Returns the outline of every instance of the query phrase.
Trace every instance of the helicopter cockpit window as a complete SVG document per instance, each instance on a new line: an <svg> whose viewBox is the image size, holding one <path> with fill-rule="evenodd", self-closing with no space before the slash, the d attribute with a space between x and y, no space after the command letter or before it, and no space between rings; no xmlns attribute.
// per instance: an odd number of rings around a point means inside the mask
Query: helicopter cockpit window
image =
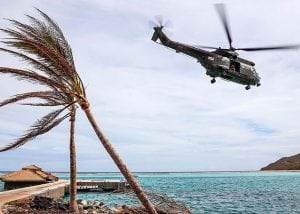
<svg viewBox="0 0 300 214"><path fill-rule="evenodd" d="M229 69L232 71L236 72L240 72L240 63L236 61L232 61L234 60L230 61L230 64Z"/></svg>

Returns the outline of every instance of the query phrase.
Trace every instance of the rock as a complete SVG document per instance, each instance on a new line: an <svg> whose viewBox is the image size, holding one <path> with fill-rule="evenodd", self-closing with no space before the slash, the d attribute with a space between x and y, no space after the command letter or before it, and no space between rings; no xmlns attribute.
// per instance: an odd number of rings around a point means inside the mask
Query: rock
<svg viewBox="0 0 300 214"><path fill-rule="evenodd" d="M9 211L7 209L3 208L2 210L2 214L9 214Z"/></svg>
<svg viewBox="0 0 300 214"><path fill-rule="evenodd" d="M99 201L94 201L93 204L93 206L100 206L101 202Z"/></svg>
<svg viewBox="0 0 300 214"><path fill-rule="evenodd" d="M53 203L53 199L51 198L40 196L35 196L35 198L34 198L32 207L34 208L41 209L46 209L44 210L51 208L52 208Z"/></svg>
<svg viewBox="0 0 300 214"><path fill-rule="evenodd" d="M86 210L90 209L91 208L93 207L90 205L83 205L83 209Z"/></svg>
<svg viewBox="0 0 300 214"><path fill-rule="evenodd" d="M67 209L68 211L68 205L63 203L58 203L57 206L58 209L66 211Z"/></svg>
<svg viewBox="0 0 300 214"><path fill-rule="evenodd" d="M15 213L17 209L15 206L10 206L8 207L7 208L8 212L11 213Z"/></svg>
<svg viewBox="0 0 300 214"><path fill-rule="evenodd" d="M122 209L128 209L128 206L126 205L122 205Z"/></svg>
<svg viewBox="0 0 300 214"><path fill-rule="evenodd" d="M88 203L86 200L82 200L80 204L84 206L89 204Z"/></svg>
<svg viewBox="0 0 300 214"><path fill-rule="evenodd" d="M79 210L83 210L83 205L79 204L78 205Z"/></svg>

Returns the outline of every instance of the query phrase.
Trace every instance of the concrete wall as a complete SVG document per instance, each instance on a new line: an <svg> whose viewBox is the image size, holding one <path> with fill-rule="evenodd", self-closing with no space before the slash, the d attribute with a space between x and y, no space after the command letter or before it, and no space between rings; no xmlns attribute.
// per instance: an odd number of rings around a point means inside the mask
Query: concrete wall
<svg viewBox="0 0 300 214"><path fill-rule="evenodd" d="M62 187L58 187L54 189L50 189L45 191L45 192L38 194L38 196L40 196L52 198L57 199L63 197L64 197L66 188L64 187L66 186L60 186Z"/></svg>

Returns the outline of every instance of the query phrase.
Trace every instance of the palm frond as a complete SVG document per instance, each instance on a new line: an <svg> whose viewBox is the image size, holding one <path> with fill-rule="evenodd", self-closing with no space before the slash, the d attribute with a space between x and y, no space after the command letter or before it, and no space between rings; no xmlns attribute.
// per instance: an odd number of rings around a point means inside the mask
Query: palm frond
<svg viewBox="0 0 300 214"><path fill-rule="evenodd" d="M1 102L0 103L0 107L10 104L15 103L22 100L36 98L44 99L45 100L54 102L58 103L63 101L62 100L57 98L57 96L55 92L51 91L40 91L36 92L30 92L19 94L16 95L12 97ZM67 103L69 102L65 103L63 104L69 104ZM66 101L65 99L64 101Z"/></svg>
<svg viewBox="0 0 300 214"><path fill-rule="evenodd" d="M0 51L4 51L19 57L32 65L36 69L43 72L48 79L58 83L74 93L71 95L76 99L79 97L85 97L85 90L81 79L76 71L71 48L58 25L46 14L40 10L36 8L44 19L45 20L40 20L32 16L26 15L30 20L31 24L27 24L14 20L9 20L15 28L13 29L9 28L5 29L0 29L2 31L9 35L9 36L4 43L13 48L17 49L17 51L2 48Z"/></svg>
<svg viewBox="0 0 300 214"><path fill-rule="evenodd" d="M31 24L26 24L16 20L9 20L14 27L0 30L9 36L2 42L11 48L0 48L0 50L18 57L33 67L33 69L20 69L0 67L0 74L8 74L20 80L24 80L34 84L41 85L48 87L53 93L47 92L40 94L37 92L31 92L19 94L0 103L0 107L8 104L26 100L32 98L37 98L43 101L21 103L22 105L39 106L64 106L62 109L53 111L42 118L32 125L30 129L22 136L12 144L9 144L3 151L18 147L23 144L39 135L44 133L59 123L61 118L57 119L62 112L76 102L81 103L87 103L85 96L85 90L82 82L76 70L74 62L71 48L58 25L47 15L39 9L36 10L43 16L43 20L27 15Z"/></svg>
<svg viewBox="0 0 300 214"><path fill-rule="evenodd" d="M39 41L36 41L28 38L23 35L19 36L19 34L15 33L15 31L8 29L4 30L1 30L8 34L12 36L12 37L7 40L9 41L3 41L3 43L11 47L17 48L18 49L24 52L29 53L36 56L39 60L44 62L53 67L57 67L61 72L63 74L69 78L71 81L74 74L72 73L74 73L73 69L69 63L64 59L64 57L59 54L58 54L52 49L46 46L46 44Z"/></svg>
<svg viewBox="0 0 300 214"><path fill-rule="evenodd" d="M65 103L61 103L54 101L47 101L49 102L37 103L20 103L20 105L35 106L41 106L39 107L44 106L59 106L67 104Z"/></svg>
<svg viewBox="0 0 300 214"><path fill-rule="evenodd" d="M68 93L69 90L64 85L60 85L60 84L48 78L37 73L32 71L28 71L20 69L8 68L4 67L0 67L0 74L9 74L19 79L19 80L23 80L38 84L44 85L49 87L62 90L64 92Z"/></svg>
<svg viewBox="0 0 300 214"><path fill-rule="evenodd" d="M58 82L61 84L63 84L63 82L68 83L66 79L65 81L64 75L63 77L60 72L56 70L56 68L45 63L37 60L22 53L7 49L3 48L0 48L0 50L11 54L18 57L23 60L27 62L35 68L35 69L43 71L46 74L53 80Z"/></svg>
<svg viewBox="0 0 300 214"><path fill-rule="evenodd" d="M39 121L35 124L32 126L36 128L31 129L24 135L13 143L7 145L1 148L0 147L0 152L9 151L7 150L15 149L23 145L29 141L32 140L38 136L44 134L48 132L52 129L57 126L64 120L70 116L70 113L68 113L63 116L59 118L50 121L44 126L36 127L37 123L39 123Z"/></svg>

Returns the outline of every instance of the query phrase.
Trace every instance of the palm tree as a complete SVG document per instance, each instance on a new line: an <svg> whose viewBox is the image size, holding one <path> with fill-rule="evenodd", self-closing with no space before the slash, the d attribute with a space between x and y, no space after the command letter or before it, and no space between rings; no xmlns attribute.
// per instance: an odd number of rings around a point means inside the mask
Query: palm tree
<svg viewBox="0 0 300 214"><path fill-rule="evenodd" d="M58 110L52 112L36 122L26 134L21 137L14 143L8 145L0 149L0 153L1 152L16 148L24 144L30 140L49 131L53 128L61 123L65 119L69 117L70 119L70 178L70 209L71 213L79 213L78 207L76 199L77 190L76 175L76 152L75 147L74 136L76 108L75 104L71 101L65 100L65 103L59 93L52 93L49 91L44 91L42 92L29 92L22 94L15 95L15 96L0 103L0 107L26 99L33 98L37 98L43 100L47 102L41 103L23 103L23 105L40 106L57 106L61 105L66 106ZM67 108L70 112L61 117L57 118L59 114L60 114L66 110Z"/></svg>
<svg viewBox="0 0 300 214"><path fill-rule="evenodd" d="M46 122L43 120L38 122L36 126L17 141L5 147L5 150L18 147L33 138L50 130L57 123L61 122L57 116L70 106L78 104L85 113L98 138L117 166L141 202L150 214L156 214L157 212L145 194L135 178L112 145L100 129L91 111L82 81L76 70L71 49L62 32L58 25L47 15L41 11L37 9L44 19L44 21L39 20L31 16L26 16L31 20L31 24L26 24L13 20L9 20L15 28L0 29L11 37L3 42L17 51L1 48L0 50L10 53L21 58L30 64L35 70L29 70L0 67L0 74L9 74L19 79L32 82L36 84L44 85L52 90L37 93L38 97L48 101L40 105L60 105L64 106L61 111L57 110L55 114L51 114ZM29 98L33 92L26 94L14 97L17 101ZM55 116L54 120L52 118Z"/></svg>
<svg viewBox="0 0 300 214"><path fill-rule="evenodd" d="M74 137L75 135L75 128L76 110L76 106L74 103L71 108L70 117L70 164L70 212L75 214L79 213L79 211L77 201L77 181L76 176L77 172L76 161L76 150Z"/></svg>

